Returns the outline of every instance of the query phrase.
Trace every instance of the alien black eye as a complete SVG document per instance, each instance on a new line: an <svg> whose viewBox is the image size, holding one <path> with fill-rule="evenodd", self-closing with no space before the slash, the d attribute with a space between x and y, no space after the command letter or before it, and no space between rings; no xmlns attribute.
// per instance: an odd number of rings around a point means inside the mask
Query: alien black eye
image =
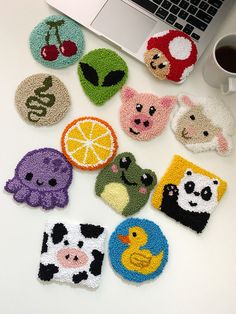
<svg viewBox="0 0 236 314"><path fill-rule="evenodd" d="M136 237L138 235L136 234L138 233L134 232L132 233L133 237Z"/></svg>
<svg viewBox="0 0 236 314"><path fill-rule="evenodd" d="M120 160L120 168L123 168L127 170L131 163L132 162L130 158L128 157L122 157Z"/></svg>
<svg viewBox="0 0 236 314"><path fill-rule="evenodd" d="M195 120L195 116L194 115L190 115L190 119L193 120Z"/></svg>
<svg viewBox="0 0 236 314"><path fill-rule="evenodd" d="M153 106L152 105L149 109L149 113L152 117L156 111L156 108Z"/></svg>
<svg viewBox="0 0 236 314"><path fill-rule="evenodd" d="M65 240L64 243L64 245L69 245L69 244L68 240Z"/></svg>
<svg viewBox="0 0 236 314"><path fill-rule="evenodd" d="M150 174L146 173L144 173L141 177L141 179L142 183L146 186L150 186L153 182L153 178Z"/></svg>
<svg viewBox="0 0 236 314"><path fill-rule="evenodd" d="M82 248L83 244L84 244L83 241L79 241L78 243L78 247L81 248Z"/></svg>
<svg viewBox="0 0 236 314"><path fill-rule="evenodd" d="M208 131L204 131L203 133L206 138L209 134Z"/></svg>
<svg viewBox="0 0 236 314"><path fill-rule="evenodd" d="M53 187L57 185L57 183L56 179L50 179L48 182L49 185Z"/></svg>
<svg viewBox="0 0 236 314"><path fill-rule="evenodd" d="M212 195L211 188L209 186L205 187L203 190L202 188L201 195L202 199L206 201L209 201L211 199Z"/></svg>
<svg viewBox="0 0 236 314"><path fill-rule="evenodd" d="M157 54L156 53L153 57L154 60L158 59L160 56Z"/></svg>
<svg viewBox="0 0 236 314"><path fill-rule="evenodd" d="M25 180L30 181L32 180L33 176L33 174L31 173L27 173L25 177Z"/></svg>
<svg viewBox="0 0 236 314"><path fill-rule="evenodd" d="M136 103L136 110L139 112L141 112L143 107L142 105L138 103L137 105Z"/></svg>
<svg viewBox="0 0 236 314"><path fill-rule="evenodd" d="M185 183L184 187L187 194L189 194L193 193L195 186L194 182L190 181L189 181Z"/></svg>

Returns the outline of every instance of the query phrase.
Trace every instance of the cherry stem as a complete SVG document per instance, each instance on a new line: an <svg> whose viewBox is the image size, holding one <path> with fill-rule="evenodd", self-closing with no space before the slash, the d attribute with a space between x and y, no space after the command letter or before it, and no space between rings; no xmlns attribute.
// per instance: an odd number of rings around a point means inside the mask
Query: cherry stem
<svg viewBox="0 0 236 314"><path fill-rule="evenodd" d="M55 28L55 35L59 45L61 45L62 42L60 38L59 31L59 27L64 24L64 20L60 20L56 21L47 21L46 23L49 27L49 29L45 37L45 41L49 46L50 32L53 29L51 28Z"/></svg>

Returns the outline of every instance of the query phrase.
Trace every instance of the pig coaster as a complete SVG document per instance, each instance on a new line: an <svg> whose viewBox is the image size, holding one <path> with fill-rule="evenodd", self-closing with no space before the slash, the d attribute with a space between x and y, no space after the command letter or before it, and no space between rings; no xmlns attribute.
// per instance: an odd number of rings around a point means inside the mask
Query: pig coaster
<svg viewBox="0 0 236 314"><path fill-rule="evenodd" d="M51 148L43 148L31 151L26 154L17 165L13 179L8 180L5 186L5 190L10 193L12 193L15 200L20 203L25 203L32 207L36 207L40 206L46 210L52 209L56 206L62 208L66 206L69 200L68 195L68 189L72 180L72 167L61 152Z"/></svg>
<svg viewBox="0 0 236 314"><path fill-rule="evenodd" d="M46 282L53 281L65 282L89 287L90 288L97 288L100 283L102 267L104 255L104 245L106 234L105 229L99 225L87 224L67 224L60 222L53 223L48 221L44 232L38 276L39 279Z"/></svg>
<svg viewBox="0 0 236 314"><path fill-rule="evenodd" d="M105 202L119 213L125 216L131 215L139 211L147 202L150 194L157 182L157 179L155 173L149 169L143 169L137 164L134 156L130 152L125 152L120 154L107 166L101 171L97 177L95 187L96 195L101 197Z"/></svg>
<svg viewBox="0 0 236 314"><path fill-rule="evenodd" d="M222 102L215 98L194 96L187 94L182 94L178 96L179 108L175 114L171 123L171 126L177 140L181 142L186 148L193 152L214 151L223 156L228 155L232 149L232 135L234 134L235 124L234 118L229 110Z"/></svg>
<svg viewBox="0 0 236 314"><path fill-rule="evenodd" d="M180 156L176 155L173 159L171 164L162 178L154 192L152 199L152 203L155 208L159 209L184 225L189 227L198 233L202 232L206 225L209 219L211 214L214 210L225 192L227 187L227 183L214 174L186 160Z"/></svg>
<svg viewBox="0 0 236 314"><path fill-rule="evenodd" d="M115 52L109 49L102 48L91 51L83 57L79 64L78 68L78 72L81 84L86 94L94 104L99 106L102 105L109 99L118 92L125 83L127 79L128 75L128 68L126 62Z"/></svg>
<svg viewBox="0 0 236 314"><path fill-rule="evenodd" d="M176 83L180 83L184 82L193 69L195 64L197 60L197 48L195 44L189 36L183 32L178 30L168 30L156 34L151 37L148 41L147 45L147 49L144 54L144 61L147 67L152 74L157 78L161 80L167 79Z"/></svg>
<svg viewBox="0 0 236 314"><path fill-rule="evenodd" d="M161 134L165 128L168 122L170 114L173 108L176 103L176 97L168 96L159 97L155 95L147 93L139 93L133 89L125 85L122 89L121 94L122 104L120 110L120 119L121 125L124 131L131 137L136 140L143 141L148 141Z"/></svg>

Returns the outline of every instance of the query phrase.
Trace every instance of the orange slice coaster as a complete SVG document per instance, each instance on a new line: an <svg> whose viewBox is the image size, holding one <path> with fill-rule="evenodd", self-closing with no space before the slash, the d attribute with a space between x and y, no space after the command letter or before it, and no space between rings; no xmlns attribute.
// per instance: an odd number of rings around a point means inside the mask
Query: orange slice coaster
<svg viewBox="0 0 236 314"><path fill-rule="evenodd" d="M65 129L62 135L61 141L62 151L65 156L72 165L80 169L85 170L94 170L102 168L106 166L115 157L118 147L117 138L115 133L112 127L105 121L95 117L82 117L75 120L68 125Z"/></svg>

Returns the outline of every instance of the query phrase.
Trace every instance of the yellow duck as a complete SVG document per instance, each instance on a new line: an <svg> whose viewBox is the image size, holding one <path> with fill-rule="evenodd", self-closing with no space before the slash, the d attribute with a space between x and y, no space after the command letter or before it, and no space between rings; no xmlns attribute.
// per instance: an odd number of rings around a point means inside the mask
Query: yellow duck
<svg viewBox="0 0 236 314"><path fill-rule="evenodd" d="M126 236L119 234L118 237L121 242L130 246L122 253L121 261L123 265L126 269L140 273L144 275L150 274L157 270L160 265L162 261L164 252L162 250L158 255L154 256L148 249L139 249L143 246L148 242L148 237L144 229L138 226L133 227L129 228L129 232Z"/></svg>

